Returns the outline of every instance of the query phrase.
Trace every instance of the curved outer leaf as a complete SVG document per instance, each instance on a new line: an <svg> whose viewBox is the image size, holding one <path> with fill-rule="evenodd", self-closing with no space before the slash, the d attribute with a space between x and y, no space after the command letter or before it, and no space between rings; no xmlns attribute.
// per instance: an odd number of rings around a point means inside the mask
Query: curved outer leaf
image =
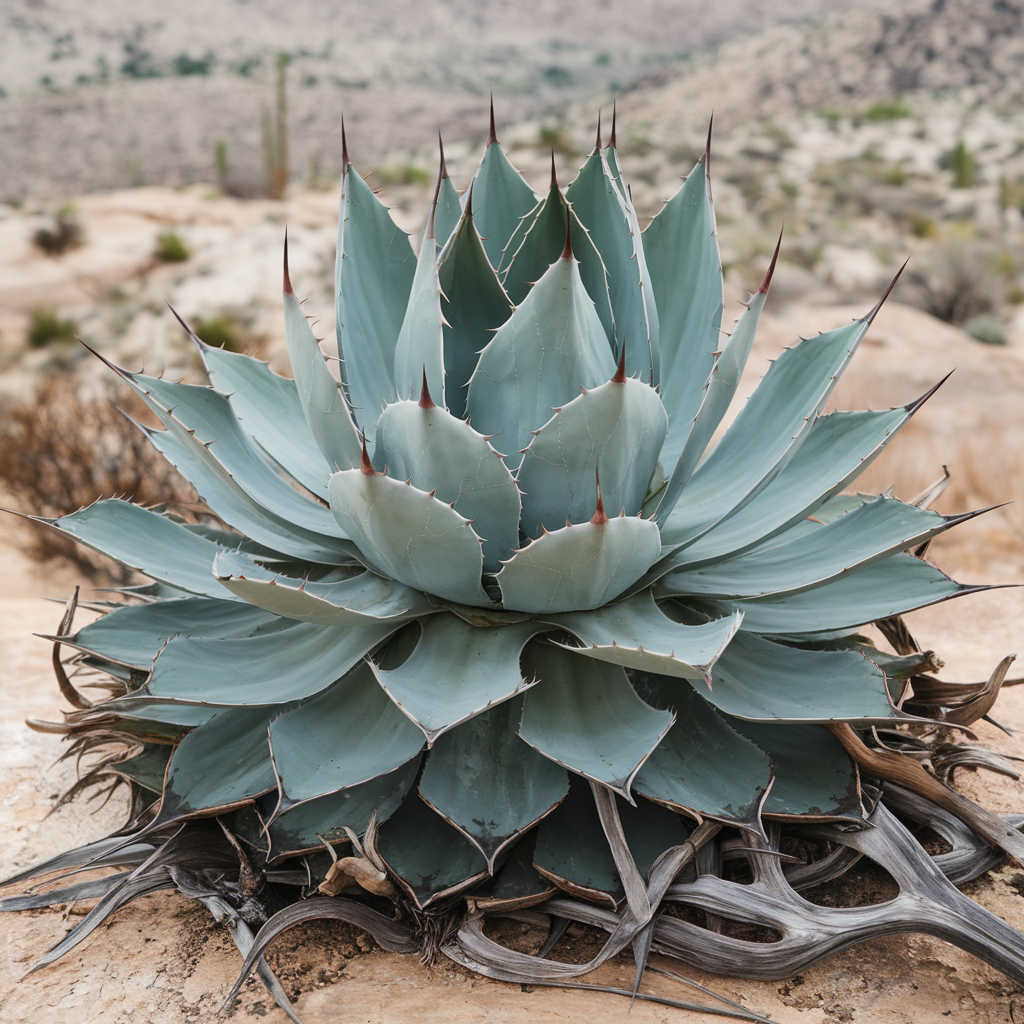
<svg viewBox="0 0 1024 1024"><path fill-rule="evenodd" d="M130 382L177 440L188 448L192 454L218 473L224 483L243 491L250 501L266 510L270 516L304 536L308 534L315 539L345 538L325 506L303 496L283 479L259 454L234 417L229 401L210 388L167 381L130 373Z"/></svg>
<svg viewBox="0 0 1024 1024"><path fill-rule="evenodd" d="M475 627L450 613L421 620L421 635L413 652L399 667L388 670L372 665L378 680L391 699L424 733L430 745L443 733L489 708L522 692L532 684L520 668L520 656L528 640L548 627L538 623L530 622L493 627Z"/></svg>
<svg viewBox="0 0 1024 1024"><path fill-rule="evenodd" d="M727 714L754 721L812 723L839 721L887 722L906 718L892 706L882 671L860 653L853 651L816 651L790 647L763 639L741 629L713 667L709 691L698 690L707 701Z"/></svg>
<svg viewBox="0 0 1024 1024"><path fill-rule="evenodd" d="M103 499L73 514L55 519L28 517L52 526L90 547L150 577L195 594L220 599L230 599L213 577L211 567L215 558L224 548L194 533L167 517L118 499Z"/></svg>
<svg viewBox="0 0 1024 1024"><path fill-rule="evenodd" d="M532 286L558 258L565 246L567 207L556 181L552 183L548 193L520 223L504 252L499 270L499 276L511 301L517 305L523 301Z"/></svg>
<svg viewBox="0 0 1024 1024"><path fill-rule="evenodd" d="M702 401L704 384L710 376L718 347L724 302L721 263L705 153L679 190L645 229L642 238L659 317L662 358L662 392L671 423L662 463L667 468L675 465Z"/></svg>
<svg viewBox="0 0 1024 1024"><path fill-rule="evenodd" d="M218 600L199 598L180 598L117 608L84 627L64 642L99 655L112 662L147 669L168 640L176 636L219 638L250 636L260 628L273 624L277 618L274 614L230 600Z"/></svg>
<svg viewBox="0 0 1024 1024"><path fill-rule="evenodd" d="M636 673L634 682L640 696L652 706L674 710L678 716L674 725L637 774L634 784L636 791L646 797L674 808L742 824L759 830L758 818L762 801L772 779L772 764L768 756L729 723L690 687L683 687L644 673Z"/></svg>
<svg viewBox="0 0 1024 1024"><path fill-rule="evenodd" d="M271 458L311 492L326 500L327 478L332 470L320 451L307 422L295 381L273 373L265 362L200 342L202 357L214 390L228 398L232 409L242 428Z"/></svg>
<svg viewBox="0 0 1024 1024"><path fill-rule="evenodd" d="M638 579L657 558L661 550L660 536L655 523L640 518L621 516L604 522L568 526L545 534L514 554L504 565L497 577L505 609L536 613L552 613L592 609L607 604Z"/></svg>
<svg viewBox="0 0 1024 1024"><path fill-rule="evenodd" d="M162 802L153 826L204 811L233 809L252 802L254 798L273 789L276 781L271 761L267 732L270 711L265 708L223 710L188 733L177 745L169 763Z"/></svg>
<svg viewBox="0 0 1024 1024"><path fill-rule="evenodd" d="M522 529L530 537L540 536L542 528L557 529L566 521L577 523L588 521L596 507L598 478L605 508L631 516L640 512L665 436L668 420L656 390L636 379L612 380L575 398L561 409L538 431L524 455L516 479L523 496Z"/></svg>
<svg viewBox="0 0 1024 1024"><path fill-rule="evenodd" d="M401 806L381 828L377 840L377 849L398 882L404 887L422 910L435 901L462 891L487 877L486 863L479 850L415 794L410 794Z"/></svg>
<svg viewBox="0 0 1024 1024"><path fill-rule="evenodd" d="M423 746L423 735L395 707L377 684L368 664L363 662L323 693L274 718L270 725L270 737L275 769L280 781L281 799L279 809L363 783L395 770L415 756Z"/></svg>
<svg viewBox="0 0 1024 1024"><path fill-rule="evenodd" d="M205 723L226 710L221 706L186 704L172 699L156 698L130 695L103 703L103 714L111 713L119 716L118 728L131 732L143 738L177 739L182 731Z"/></svg>
<svg viewBox="0 0 1024 1024"><path fill-rule="evenodd" d="M860 792L856 772L841 744L829 730L819 725L782 725L733 720L734 727L753 742L770 757L775 771L775 780L761 810L764 815L771 818L801 816L863 820ZM807 771L808 765L814 765L814 771Z"/></svg>
<svg viewBox="0 0 1024 1024"><path fill-rule="evenodd" d="M632 803L630 788L634 776L674 722L676 715L650 707L637 695L621 667L583 659L560 648L533 643L524 655L524 667L542 681L528 693L519 734L534 749L574 772L607 786Z"/></svg>
<svg viewBox="0 0 1024 1024"><path fill-rule="evenodd" d="M655 602L649 589L628 600L591 611L552 616L550 621L567 629L587 645L582 648L567 648L585 656L635 669L671 676L693 679L706 679L713 665L739 628L743 613L736 613L701 625L690 625L672 620Z"/></svg>
<svg viewBox="0 0 1024 1024"><path fill-rule="evenodd" d="M328 687L361 661L366 654L400 626L396 621L373 621L331 627L298 621L274 633L234 639L179 638L170 641L156 660L146 689L151 696L212 705L273 705L309 697Z"/></svg>
<svg viewBox="0 0 1024 1024"><path fill-rule="evenodd" d="M961 517L946 517L891 498L879 497L841 516L827 525L818 526L790 540L787 533L728 560L695 569L675 570L661 580L661 589L679 594L754 598L815 587L853 573L892 554L905 550L943 531L958 522Z"/></svg>
<svg viewBox="0 0 1024 1024"><path fill-rule="evenodd" d="M476 227L472 210L467 208L440 255L437 272L441 291L447 407L457 417L465 417L469 384L481 352L492 339L495 330L507 321L513 311L513 306L488 259Z"/></svg>
<svg viewBox="0 0 1024 1024"><path fill-rule="evenodd" d="M459 195L451 180L445 168L441 176L437 197L434 208L434 233L437 245L440 249L444 247L457 226L462 215L462 209Z"/></svg>
<svg viewBox="0 0 1024 1024"><path fill-rule="evenodd" d="M616 188L602 153L595 149L566 191L566 198L574 213L587 229L604 263L614 319L614 351L618 354L626 347L626 374L650 384L658 384L659 345L657 312L645 300L643 279L646 273L646 263L623 199Z"/></svg>
<svg viewBox="0 0 1024 1024"><path fill-rule="evenodd" d="M397 769L364 783L300 803L286 809L270 822L267 829L270 840L269 859L273 862L289 856L323 851L323 839L331 842L346 838L345 827L351 828L357 835L363 834L374 813L378 823L384 823L398 808L412 787L419 769L421 757L416 756Z"/></svg>
<svg viewBox="0 0 1024 1024"><path fill-rule="evenodd" d="M158 794L162 792L168 762L173 751L168 744L153 744L145 748L142 753L123 761L111 765L109 770L132 780L153 792Z"/></svg>
<svg viewBox="0 0 1024 1024"><path fill-rule="evenodd" d="M721 522L672 558L672 566L697 566L739 553L817 513L823 501L850 484L885 448L910 417L912 410L903 407L886 411L837 411L821 417L814 423L805 441L790 461L770 484L736 514ZM667 544L675 532L670 527L663 530Z"/></svg>
<svg viewBox="0 0 1024 1024"><path fill-rule="evenodd" d="M493 874L495 858L525 830L549 813L566 795L569 787L566 772L523 742L516 732L522 715L522 698L516 698L484 712L441 736L432 749L418 789L429 805L472 841L486 857L489 874Z"/></svg>
<svg viewBox="0 0 1024 1024"><path fill-rule="evenodd" d="M909 554L898 554L883 561L874 563L852 575L841 577L819 587L773 598L739 602L734 606L743 612L745 629L758 634L791 634L852 628L939 602L977 589L956 583L931 564Z"/></svg>
<svg viewBox="0 0 1024 1024"><path fill-rule="evenodd" d="M521 219L529 214L537 201L533 191L509 161L499 143L493 139L487 146L480 164L472 180L471 187L476 222L488 260L493 268L499 268L504 250Z"/></svg>
<svg viewBox="0 0 1024 1024"><path fill-rule="evenodd" d="M806 339L784 353L772 364L761 383L719 442L696 471L662 526L666 544L689 544L718 524L736 513L766 488L796 454L870 324L866 318L812 339Z"/></svg>
<svg viewBox="0 0 1024 1024"><path fill-rule="evenodd" d="M436 258L437 245L433 237L427 236L422 241L408 305L396 344L394 360L394 377L397 395L401 399L408 399L418 394L425 379L431 395L442 406L446 406L445 369L441 296ZM355 462L343 468L351 468L359 463L358 457Z"/></svg>
<svg viewBox="0 0 1024 1024"><path fill-rule="evenodd" d="M366 558L383 573L408 585L460 603L485 606L491 604L481 586L482 559L481 542L466 520L445 503L419 489L377 473L370 475L360 470L349 470L332 475L329 490L332 511L345 530L353 536Z"/></svg>
<svg viewBox="0 0 1024 1024"><path fill-rule="evenodd" d="M498 454L485 438L466 423L439 407L424 408L417 402L399 402L386 408L379 421L374 461L378 469L386 469L389 476L402 481L410 480L419 490L436 491L437 499L453 505L455 511L472 522L474 532L483 539L484 570L495 574L519 544L520 494L515 481Z"/></svg>
<svg viewBox="0 0 1024 1024"><path fill-rule="evenodd" d="M365 571L337 581L309 581L278 574L237 552L223 552L215 559L213 571L217 579L227 590L251 604L285 618L329 625L356 624L373 620L391 620L397 624L439 611L423 594L392 579Z"/></svg>
<svg viewBox="0 0 1024 1024"><path fill-rule="evenodd" d="M705 388L705 393L693 422L685 436L685 440L654 517L659 522L664 520L671 511L731 404L750 353L767 293L759 289L752 296L734 331L723 346L721 354L716 358ZM676 436L666 448L666 459L670 459L678 441Z"/></svg>
<svg viewBox="0 0 1024 1024"><path fill-rule="evenodd" d="M407 236L396 226L387 211L352 166L347 163L342 178L335 276L337 334L339 354L344 363L344 375L358 422L370 443L373 439L377 417L384 405L395 398L393 371L395 347L409 301L416 261Z"/></svg>
<svg viewBox="0 0 1024 1024"><path fill-rule="evenodd" d="M546 272L482 352L469 385L467 409L476 429L488 436L497 435L497 449L507 456L510 468L518 467L533 430L550 420L551 409L567 404L581 387L589 389L610 379L616 368L594 305L584 289L575 258L561 256Z"/></svg>
<svg viewBox="0 0 1024 1024"><path fill-rule="evenodd" d="M209 507L224 521L268 550L300 560L331 565L347 565L356 560L359 553L350 541L305 530L270 512L235 483L219 464L212 462L205 447L186 434L191 440L183 440L170 430L159 431L141 427L154 447L190 481ZM180 427L169 415L168 420Z"/></svg>
<svg viewBox="0 0 1024 1024"><path fill-rule="evenodd" d="M295 384L309 430L329 467L328 471L351 468L359 464L361 453L360 439L345 398L325 361L318 342L306 317L286 278L283 301L285 330L290 363L295 379Z"/></svg>

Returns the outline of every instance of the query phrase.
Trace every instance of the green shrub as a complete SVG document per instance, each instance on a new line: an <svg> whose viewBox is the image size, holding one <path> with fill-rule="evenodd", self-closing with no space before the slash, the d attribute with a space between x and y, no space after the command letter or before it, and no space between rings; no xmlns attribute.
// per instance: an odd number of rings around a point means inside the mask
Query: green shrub
<svg viewBox="0 0 1024 1024"><path fill-rule="evenodd" d="M68 251L81 245L84 239L84 231L78 217L77 211L73 204L66 204L55 211L53 227L41 227L33 235L32 241L35 246L48 255L53 256L61 255Z"/></svg>
<svg viewBox="0 0 1024 1024"><path fill-rule="evenodd" d="M1008 344L1004 325L993 316L982 314L971 319L965 323L963 328L974 340L987 345L1000 346Z"/></svg>
<svg viewBox="0 0 1024 1024"><path fill-rule="evenodd" d="M193 329L198 337L207 344L211 346L233 352L244 352L241 333L232 319L222 314L218 314L208 319L199 317L193 324Z"/></svg>
<svg viewBox="0 0 1024 1024"><path fill-rule="evenodd" d="M906 118L911 116L911 112L902 100L896 99L895 100L881 101L874 104L862 113L862 118L867 121L888 121Z"/></svg>
<svg viewBox="0 0 1024 1024"><path fill-rule="evenodd" d="M189 259L191 255L191 251L177 232L172 228L168 228L158 234L154 251L154 257L163 262L183 262Z"/></svg>
<svg viewBox="0 0 1024 1024"><path fill-rule="evenodd" d="M56 311L50 308L39 307L31 311L26 339L30 348L37 349L42 348L55 341L69 343L74 342L78 327L74 319L60 317Z"/></svg>

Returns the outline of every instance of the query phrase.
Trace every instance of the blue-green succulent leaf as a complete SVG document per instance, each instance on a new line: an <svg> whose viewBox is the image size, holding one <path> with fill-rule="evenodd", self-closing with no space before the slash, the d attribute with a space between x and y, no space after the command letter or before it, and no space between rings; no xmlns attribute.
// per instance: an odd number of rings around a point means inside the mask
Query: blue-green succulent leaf
<svg viewBox="0 0 1024 1024"><path fill-rule="evenodd" d="M269 612L231 600L217 600L202 598L179 598L117 608L79 630L64 642L116 663L146 670L168 640L175 636L218 638L249 636L276 621L277 616Z"/></svg>
<svg viewBox="0 0 1024 1024"><path fill-rule="evenodd" d="M504 565L497 577L505 608L523 612L552 613L592 609L607 604L643 575L661 553L660 535L654 522L635 517L619 516L613 519L570 526L545 534L514 554Z"/></svg>
<svg viewBox="0 0 1024 1024"><path fill-rule="evenodd" d="M560 257L546 272L482 352L469 385L467 408L475 429L494 438L496 448L506 455L510 469L517 468L534 431L550 419L552 409L568 404L582 388L591 389L611 379L616 367L594 305L584 289L576 260L570 256Z"/></svg>
<svg viewBox="0 0 1024 1024"><path fill-rule="evenodd" d="M775 479L799 449L870 324L866 318L793 346L774 361L761 383L716 446L697 469L662 526L667 544L692 543L720 522L739 512Z"/></svg>
<svg viewBox="0 0 1024 1024"><path fill-rule="evenodd" d="M274 718L270 725L270 738L275 769L280 780L281 809L366 782L393 771L413 758L423 747L423 735L390 701L378 685L367 663L363 662L323 693Z"/></svg>
<svg viewBox="0 0 1024 1024"><path fill-rule="evenodd" d="M645 229L642 238L659 317L662 365L661 386L671 425L662 464L667 468L674 466L702 401L704 384L710 376L718 347L723 311L723 288L721 264L705 154L673 197Z"/></svg>
<svg viewBox="0 0 1024 1024"><path fill-rule="evenodd" d="M214 559L225 548L192 532L168 517L118 499L104 499L72 514L55 519L33 518L56 528L88 546L152 578L194 594L219 599L231 599L213 577L211 569Z"/></svg>
<svg viewBox="0 0 1024 1024"><path fill-rule="evenodd" d="M821 503L850 484L885 448L910 417L910 410L901 407L886 411L838 411L822 416L814 423L804 443L785 467L769 485L738 513L721 522L702 537L673 556L670 565L696 567L739 553L799 523L812 514L819 518ZM670 526L662 529L667 544L676 531Z"/></svg>
<svg viewBox="0 0 1024 1024"><path fill-rule="evenodd" d="M457 226L462 215L462 209L459 195L445 169L442 174L434 207L434 234L438 248L443 249Z"/></svg>
<svg viewBox="0 0 1024 1024"><path fill-rule="evenodd" d="M169 764L162 803L154 824L175 820L204 811L224 811L246 805L262 794L274 789L276 782L270 756L267 730L270 712L266 707L223 710L187 734L176 747Z"/></svg>
<svg viewBox="0 0 1024 1024"><path fill-rule="evenodd" d="M213 572L219 582L232 593L251 604L285 618L328 625L359 624L374 620L390 620L398 624L439 610L421 593L390 578L363 571L333 579L334 574L312 581L280 574L237 552L222 552L214 561ZM343 575L346 570L335 570L336 575Z"/></svg>
<svg viewBox="0 0 1024 1024"><path fill-rule="evenodd" d="M440 286L438 281L437 246L433 237L425 237L422 242L408 305L395 348L394 377L397 395L403 400L418 396L425 381L430 394L442 407L446 406L444 346ZM358 464L358 456L356 461L345 469Z"/></svg>
<svg viewBox="0 0 1024 1024"><path fill-rule="evenodd" d="M143 398L177 440L220 477L225 486L243 491L250 501L266 510L274 517L302 532L329 538L345 538L324 504L307 499L291 486L262 458L237 421L228 400L210 388L167 381L138 374L123 374Z"/></svg>
<svg viewBox="0 0 1024 1024"><path fill-rule="evenodd" d="M437 273L442 293L441 307L444 323L444 359L447 407L456 417L466 417L468 387L480 354L492 339L495 330L507 321L513 311L513 306L488 259L476 227L472 210L467 209L440 255Z"/></svg>
<svg viewBox="0 0 1024 1024"><path fill-rule="evenodd" d="M475 221L488 259L493 269L500 266L503 252L521 219L529 214L536 203L536 196L530 187L512 165L498 142L491 140L470 185Z"/></svg>
<svg viewBox="0 0 1024 1024"><path fill-rule="evenodd" d="M771 817L809 816L818 818L863 820L863 814L860 791L856 772L841 744L829 730L819 725L782 725L733 720L732 725L771 758L775 773L774 782L762 810L762 814ZM808 771L808 765L814 765L814 771Z"/></svg>
<svg viewBox="0 0 1024 1024"><path fill-rule="evenodd" d="M162 793L167 767L173 748L167 744L153 744L146 746L140 754L110 766L111 771L128 778L154 793Z"/></svg>
<svg viewBox="0 0 1024 1024"><path fill-rule="evenodd" d="M589 157L566 192L566 198L574 213L586 228L604 264L614 320L613 348L617 356L625 345L627 375L657 385L658 322L653 303L647 304L644 293L644 280L647 270L638 235L634 236L632 223L624 200L616 188L602 154L596 149Z"/></svg>
<svg viewBox="0 0 1024 1024"><path fill-rule="evenodd" d="M521 303L533 285L558 258L565 246L567 206L557 183L553 182L547 194L529 215L523 218L505 250L499 270L499 276L511 301L517 305Z"/></svg>
<svg viewBox="0 0 1024 1024"><path fill-rule="evenodd" d="M332 470L320 451L307 422L295 381L272 372L265 362L243 354L212 346L202 345L201 352L212 386L228 399L241 427L272 459L312 493L326 499L327 478Z"/></svg>
<svg viewBox="0 0 1024 1024"><path fill-rule="evenodd" d="M573 633L585 645L580 648L569 648L584 656L638 670L691 679L704 679L739 628L743 614L736 613L705 623L692 625L674 621L655 602L649 589L627 600L591 611L570 613L552 616L550 621Z"/></svg>
<svg viewBox="0 0 1024 1024"><path fill-rule="evenodd" d="M738 556L699 568L674 570L662 579L660 590L677 594L755 598L815 587L851 574L892 554L905 550L934 536L960 521L961 517L948 517L890 498L881 496L841 516L827 525L808 523L807 528L782 534Z"/></svg>
<svg viewBox="0 0 1024 1024"><path fill-rule="evenodd" d="M283 300L285 331L290 363L295 379L295 385L309 430L331 470L351 468L359 464L361 453L360 438L344 395L327 365L316 338L302 308L286 278Z"/></svg>
<svg viewBox="0 0 1024 1024"><path fill-rule="evenodd" d="M538 431L524 455L516 479L523 496L522 529L528 537L539 537L544 529L555 530L567 521L576 524L590 520L597 503L597 482L599 478L604 507L617 515L620 511L631 517L640 512L667 430L667 417L656 390L638 380L616 378L580 395L564 406Z"/></svg>
<svg viewBox="0 0 1024 1024"><path fill-rule="evenodd" d="M322 691L363 660L366 654L399 628L400 622L371 620L364 623L327 626L297 621L273 633L226 639L183 638L172 639L157 658L145 690L152 696L210 705L277 705L311 696Z"/></svg>
<svg viewBox="0 0 1024 1024"><path fill-rule="evenodd" d="M493 872L495 858L525 830L549 813L566 796L569 786L565 770L524 743L517 732L522 713L521 696L487 710L441 736L432 747L418 790L431 807L469 838L486 857L489 872Z"/></svg>
<svg viewBox="0 0 1024 1024"><path fill-rule="evenodd" d="M520 493L515 481L498 454L483 435L442 408L404 400L387 407L379 420L374 462L378 469L399 481L411 480L413 486L425 491L435 491L437 499L452 504L456 512L472 522L474 531L483 541L484 570L494 574L519 545Z"/></svg>
<svg viewBox="0 0 1024 1024"><path fill-rule="evenodd" d="M772 777L772 765L767 755L739 732L722 716L690 687L680 686L666 679L644 673L635 673L634 683L642 699L653 706L673 710L678 714L675 724L644 764L635 779L634 788L644 796L673 808L758 828L758 817L761 804Z"/></svg>
<svg viewBox="0 0 1024 1024"><path fill-rule="evenodd" d="M655 710L640 699L621 667L584 658L561 648L537 643L530 646L522 659L527 671L541 680L527 695L519 735L536 750L574 772L607 786L633 803L629 790L634 776L676 719L671 712Z"/></svg>
<svg viewBox="0 0 1024 1024"><path fill-rule="evenodd" d="M936 603L976 589L956 583L931 564L910 554L899 554L872 564L852 575L844 576L820 587L772 598L738 602L735 606L743 612L745 629L760 634L795 634L851 628Z"/></svg>
<svg viewBox="0 0 1024 1024"><path fill-rule="evenodd" d="M492 705L506 700L526 690L534 680L520 668L520 656L529 639L548 628L534 621L494 627L477 627L452 614L442 614L420 620L421 634L413 652L399 667L391 669L373 666L380 684L395 703L423 732L431 745L444 732L480 713Z"/></svg>
<svg viewBox="0 0 1024 1024"><path fill-rule="evenodd" d="M701 683L694 684L701 696L720 710L734 717L769 722L820 723L837 721L887 722L904 717L892 706L882 671L859 652L806 650L772 642L741 629L712 668L710 688Z"/></svg>
<svg viewBox="0 0 1024 1024"><path fill-rule="evenodd" d="M463 891L487 877L486 861L477 847L430 808L416 793L412 793L379 831L377 850L397 880L422 910L435 901Z"/></svg>
<svg viewBox="0 0 1024 1024"><path fill-rule="evenodd" d="M519 909L536 905L555 895L556 887L540 876L534 865L534 854L537 835L537 830L530 830L512 849L506 861L497 868L492 876L473 888L469 894L481 909Z"/></svg>
<svg viewBox="0 0 1024 1024"><path fill-rule="evenodd" d="M268 826L270 845L269 857L273 861L292 856L323 851L323 839L332 842L346 839L346 827L361 836L374 814L378 823L383 823L396 811L412 787L419 769L421 757L415 756L397 769L364 783L294 805L282 811Z"/></svg>
<svg viewBox="0 0 1024 1024"><path fill-rule="evenodd" d="M190 481L207 504L221 519L268 550L300 560L335 565L346 565L358 560L359 552L351 541L306 530L271 512L239 486L211 456L207 449L186 432L181 436L176 436L180 427L172 416L167 418L176 426L175 432L143 429L155 448Z"/></svg>
<svg viewBox="0 0 1024 1024"><path fill-rule="evenodd" d="M692 475L729 407L738 387L740 379L752 346L767 293L758 289L751 298L735 329L715 361L707 382L704 396L693 422L685 436L685 441L662 495L655 518L660 521L667 517ZM665 461L670 460L678 442L677 436L671 439L664 452ZM677 426L676 435L682 428Z"/></svg>
<svg viewBox="0 0 1024 1024"><path fill-rule="evenodd" d="M464 518L447 504L420 489L378 473L350 470L332 475L329 485L331 508L343 528L356 540L360 550L375 569L410 586L459 603L485 606L492 603L481 587L482 560L481 541Z"/></svg>
<svg viewBox="0 0 1024 1024"><path fill-rule="evenodd" d="M396 397L393 374L395 347L405 315L417 262L407 236L395 225L389 213L350 164L346 166L342 179L335 276L337 335L339 352L344 364L343 374L359 425L372 444L377 417L384 405Z"/></svg>

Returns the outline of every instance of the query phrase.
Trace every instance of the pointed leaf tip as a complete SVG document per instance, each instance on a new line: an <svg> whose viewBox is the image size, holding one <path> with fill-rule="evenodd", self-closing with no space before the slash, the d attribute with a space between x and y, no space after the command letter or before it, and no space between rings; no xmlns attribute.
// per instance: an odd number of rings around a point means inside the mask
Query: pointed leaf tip
<svg viewBox="0 0 1024 1024"><path fill-rule="evenodd" d="M860 322L871 324L894 288L899 279L909 262L909 256L897 272L885 291L875 306L862 318Z"/></svg>
<svg viewBox="0 0 1024 1024"><path fill-rule="evenodd" d="M596 139L595 152L600 152L602 145L601 118L601 111L599 110Z"/></svg>
<svg viewBox="0 0 1024 1024"><path fill-rule="evenodd" d="M496 132L494 108L493 94L492 92L490 99L490 114L489 131L487 143L488 146L498 142Z"/></svg>
<svg viewBox="0 0 1024 1024"><path fill-rule="evenodd" d="M626 382L625 364L626 352L626 347L624 343L623 344L616 373L611 380L612 383L617 383L621 384Z"/></svg>
<svg viewBox="0 0 1024 1024"><path fill-rule="evenodd" d="M552 190L557 189L558 185L556 173L555 156L554 148L551 149L551 174L550 187Z"/></svg>
<svg viewBox="0 0 1024 1024"><path fill-rule="evenodd" d="M611 130L608 143L608 146L613 149L617 149L617 145L616 141L617 135L617 103L613 101L613 113Z"/></svg>
<svg viewBox="0 0 1024 1024"><path fill-rule="evenodd" d="M782 232L780 229L780 234L769 266L760 285L756 291L767 295L770 287L780 250L782 237Z"/></svg>
<svg viewBox="0 0 1024 1024"><path fill-rule="evenodd" d="M600 483L599 472L596 473L597 483L597 498L595 511L593 516L590 521L592 525L600 526L608 523L609 521L604 509L602 493Z"/></svg>
<svg viewBox="0 0 1024 1024"><path fill-rule="evenodd" d="M564 259L572 259L573 257L572 241L571 236L571 217L566 217L566 230L565 243L561 257Z"/></svg>
<svg viewBox="0 0 1024 1024"><path fill-rule="evenodd" d="M377 475L368 456L365 433L363 433L361 437L362 446L361 451L361 458L360 469L363 475L370 476Z"/></svg>
<svg viewBox="0 0 1024 1024"><path fill-rule="evenodd" d="M342 154L342 172L343 178L347 173L351 166L347 146L347 140L344 119L342 116L341 128L343 153Z"/></svg>
<svg viewBox="0 0 1024 1024"><path fill-rule="evenodd" d="M437 407L431 397L429 391L425 367L424 365L421 391L421 395L419 401L419 406L424 409L429 409Z"/></svg>
<svg viewBox="0 0 1024 1024"><path fill-rule="evenodd" d="M934 395L943 385L949 378L955 370L951 370L950 372L921 396L917 399L907 404L904 408L912 415Z"/></svg>
<svg viewBox="0 0 1024 1024"><path fill-rule="evenodd" d="M444 153L442 136L440 130L438 133L440 160L440 169L439 176L441 179L448 178L449 176L446 165Z"/></svg>
<svg viewBox="0 0 1024 1024"><path fill-rule="evenodd" d="M288 246L288 237L286 228L284 241L283 258L283 290L285 295L294 295L294 293L290 279L289 269Z"/></svg>

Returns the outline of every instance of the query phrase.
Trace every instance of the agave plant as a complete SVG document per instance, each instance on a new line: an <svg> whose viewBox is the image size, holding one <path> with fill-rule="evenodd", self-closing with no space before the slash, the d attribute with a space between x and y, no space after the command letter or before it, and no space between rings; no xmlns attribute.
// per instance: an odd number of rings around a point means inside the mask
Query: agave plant
<svg viewBox="0 0 1024 1024"><path fill-rule="evenodd" d="M52 962L119 906L145 892L176 886L230 920L247 959L237 987L254 966L288 1006L261 953L283 927L319 916L352 920L394 950L434 949L497 979L562 981L633 945L639 982L651 948L712 969L762 978L790 974L849 942L904 929L938 933L1024 980L1023 939L952 887L1024 848L1015 824L984 811L942 783L960 763L1005 764L948 738L990 710L1010 659L984 684L943 684L897 616L968 592L923 557L929 541L961 520L891 496L848 493L857 475L886 447L930 394L889 411L823 411L877 311L784 351L715 444L738 385L768 293L771 268L727 339L707 151L662 211L641 231L612 139L597 144L571 183L536 196L498 145L493 127L481 164L461 197L442 166L419 254L345 156L337 243L336 314L342 384L332 374L284 266L284 315L293 380L247 356L199 345L211 385L174 383L113 367L151 407L164 429L141 427L225 525L199 527L121 500L100 501L50 525L152 579L76 632L72 601L54 643L75 649L80 672L101 673L111 696L93 704L54 661L62 691L76 709L50 728L71 738L70 754L98 756L78 786L129 781L133 818L121 833L15 876L123 864L122 874L0 904L7 909L93 895L101 902L38 966ZM612 933L597 960L579 967L504 949L483 933L484 917L533 905L552 917L553 942L571 919ZM885 905L838 911L807 904L796 891L839 875L864 854L886 866L903 893ZM672 903L777 930L780 942L755 942L663 912ZM955 849L930 858L906 826L936 829ZM878 621L897 653L884 653L857 630ZM748 861L753 885L722 877L724 862Z"/></svg>

